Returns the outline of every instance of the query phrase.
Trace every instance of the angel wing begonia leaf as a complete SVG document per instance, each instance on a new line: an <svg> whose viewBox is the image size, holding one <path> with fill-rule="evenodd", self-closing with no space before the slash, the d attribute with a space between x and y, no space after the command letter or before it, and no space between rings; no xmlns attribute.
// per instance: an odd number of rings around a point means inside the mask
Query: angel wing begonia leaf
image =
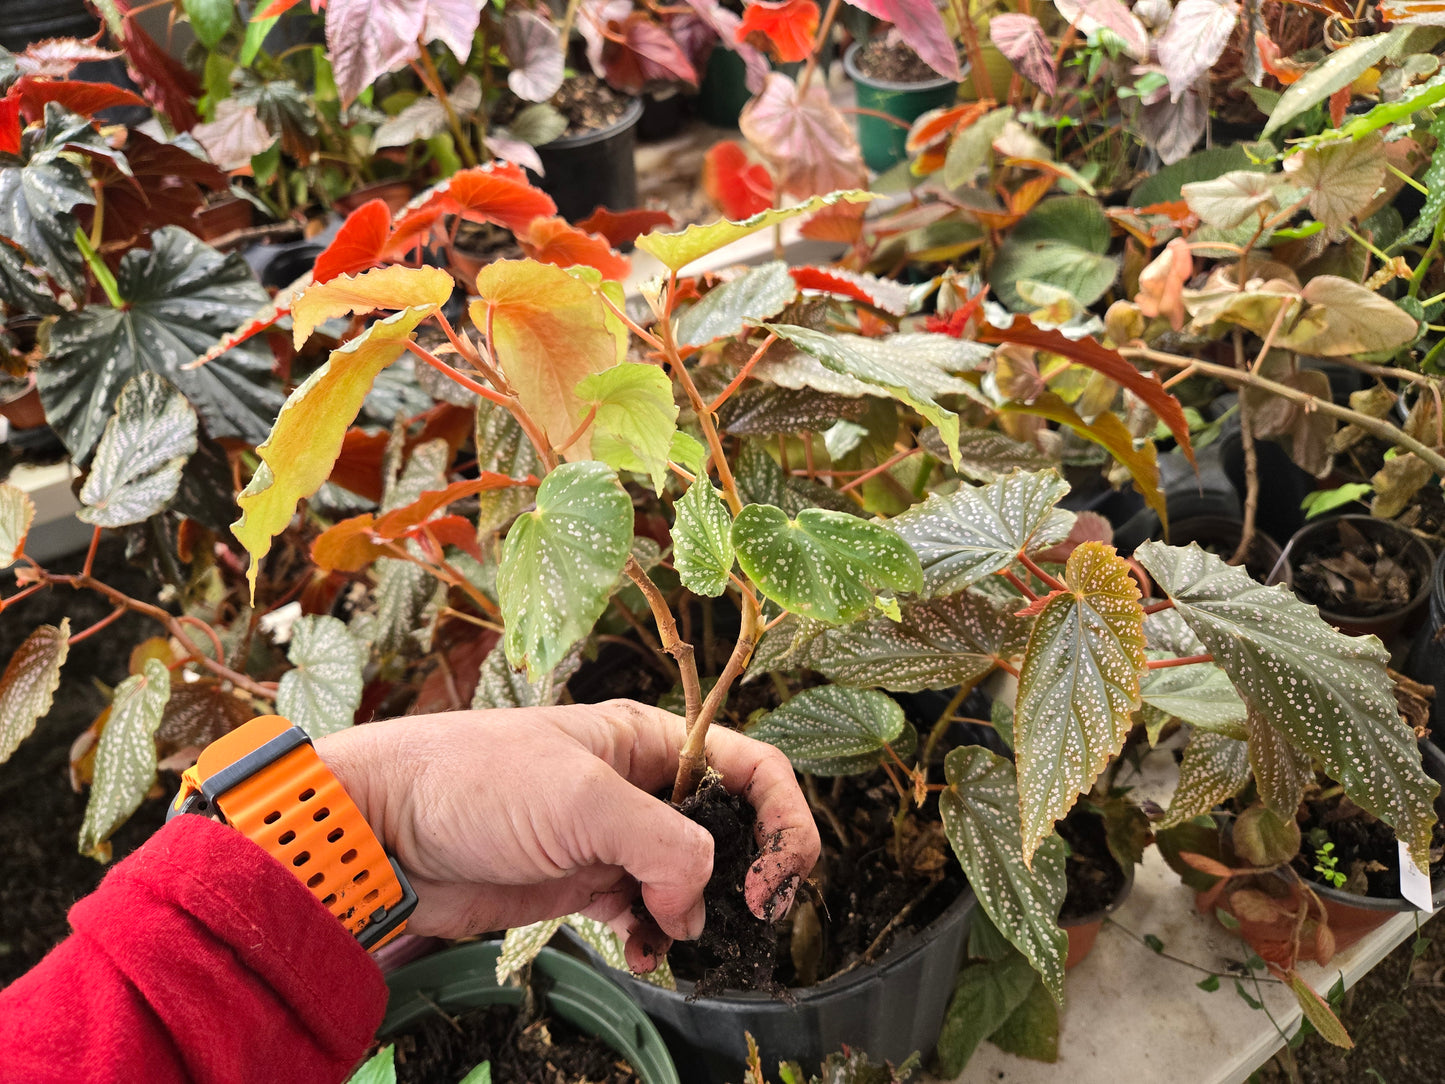
<svg viewBox="0 0 1445 1084"><path fill-rule="evenodd" d="M1034 84L1046 95L1053 95L1057 86L1057 76L1052 49L1037 19L1033 16L1015 13L1004 13L994 16L989 23L989 35L993 43L1013 65L1018 72Z"/></svg>

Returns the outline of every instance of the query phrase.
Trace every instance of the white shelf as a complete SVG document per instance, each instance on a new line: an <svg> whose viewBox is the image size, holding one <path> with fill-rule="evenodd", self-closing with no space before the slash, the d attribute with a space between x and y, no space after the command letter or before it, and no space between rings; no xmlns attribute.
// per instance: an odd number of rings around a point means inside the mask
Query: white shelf
<svg viewBox="0 0 1445 1084"><path fill-rule="evenodd" d="M27 493L35 505L36 514L26 541L26 553L42 563L87 546L92 528L76 519L74 513L81 507L70 486L79 473L67 462L41 467L22 465L13 469L6 481Z"/></svg>

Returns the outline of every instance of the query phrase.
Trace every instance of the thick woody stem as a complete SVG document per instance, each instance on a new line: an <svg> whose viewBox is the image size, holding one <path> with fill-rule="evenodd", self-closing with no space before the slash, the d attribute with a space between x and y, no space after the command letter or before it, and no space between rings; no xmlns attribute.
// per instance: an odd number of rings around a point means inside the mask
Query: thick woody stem
<svg viewBox="0 0 1445 1084"><path fill-rule="evenodd" d="M742 628L739 637L720 677L704 702L697 718L689 727L683 749L679 756L679 767L673 790L673 802L679 804L694 792L706 768L706 734L710 724L723 704L732 684L744 669L758 638L760 612L756 600L750 592L742 596L743 603Z"/></svg>
<svg viewBox="0 0 1445 1084"><path fill-rule="evenodd" d="M675 619L662 593L634 557L629 556L624 567L626 574L641 591L648 602L662 642L663 649L676 660L684 693L686 721L690 732L701 710L701 690L693 646L679 636Z"/></svg>

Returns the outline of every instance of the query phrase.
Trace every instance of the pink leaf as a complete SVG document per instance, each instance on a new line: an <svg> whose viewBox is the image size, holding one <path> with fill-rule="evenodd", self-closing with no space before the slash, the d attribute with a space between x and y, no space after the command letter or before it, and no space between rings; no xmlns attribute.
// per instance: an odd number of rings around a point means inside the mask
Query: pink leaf
<svg viewBox="0 0 1445 1084"><path fill-rule="evenodd" d="M196 125L191 133L205 150L210 160L223 170L231 171L245 169L250 166L252 157L269 149L277 140L260 119L254 106L241 105L234 98L221 100L217 106L214 121Z"/></svg>
<svg viewBox="0 0 1445 1084"><path fill-rule="evenodd" d="M77 64L88 61L101 61L115 58L120 54L76 38L56 38L33 43L15 57L16 70L22 75L60 79L67 78Z"/></svg>
<svg viewBox="0 0 1445 1084"><path fill-rule="evenodd" d="M503 29L504 48L510 67L507 77L508 86L517 97L530 102L542 102L551 98L561 86L564 78L564 60L558 28L531 11L520 10L507 14Z"/></svg>
<svg viewBox="0 0 1445 1084"><path fill-rule="evenodd" d="M495 131L489 133L483 138L487 148L496 158L531 170L540 177L545 175L545 168L534 146L522 140L500 134Z"/></svg>
<svg viewBox="0 0 1445 1084"><path fill-rule="evenodd" d="M1039 562L1059 564L1065 564L1072 553L1081 543L1092 541L1113 544L1113 528L1109 520L1098 513L1086 510L1078 513L1068 535L1064 541L1038 553L1035 558Z"/></svg>
<svg viewBox="0 0 1445 1084"><path fill-rule="evenodd" d="M920 58L943 77L956 80L960 78L957 50L945 25L938 7L932 0L848 0L856 7L878 18L893 24L904 41L917 53Z"/></svg>
<svg viewBox="0 0 1445 1084"><path fill-rule="evenodd" d="M414 0L330 0L327 7L325 34L333 65L335 79L344 104L349 104L380 75L399 67L420 54L419 40L425 27L428 9Z"/></svg>
<svg viewBox="0 0 1445 1084"><path fill-rule="evenodd" d="M480 20L482 0L427 0L425 7L425 20L422 35L427 42L440 41L464 64L470 56L472 45Z"/></svg>
<svg viewBox="0 0 1445 1084"><path fill-rule="evenodd" d="M990 38L1020 74L1033 83L1045 94L1051 96L1056 92L1057 80L1053 53L1037 19L1030 15L1007 13L994 16L989 25Z"/></svg>
<svg viewBox="0 0 1445 1084"><path fill-rule="evenodd" d="M1183 327L1186 317L1181 291L1193 274L1193 262L1189 243L1181 238L1174 238L1167 246L1140 274L1138 295L1135 300L1141 312L1148 317L1164 316L1169 319L1172 327L1177 331Z"/></svg>
<svg viewBox="0 0 1445 1084"><path fill-rule="evenodd" d="M1179 0L1157 45L1159 61L1169 81L1172 100L1177 102L1185 93L1220 57L1229 41L1238 20L1238 7L1232 3L1222 3L1217 0Z"/></svg>
<svg viewBox="0 0 1445 1084"><path fill-rule="evenodd" d="M801 98L796 84L784 74L769 73L761 94L746 105L740 117L740 130L768 162L783 191L801 199L837 190L864 187L867 175L852 127L831 103L824 83L815 80Z"/></svg>
<svg viewBox="0 0 1445 1084"><path fill-rule="evenodd" d="M1146 60L1149 54L1148 35L1142 23L1125 5L1116 0L1055 0L1055 5L1061 15L1085 34L1101 27L1110 30L1123 40L1126 50L1137 60Z"/></svg>

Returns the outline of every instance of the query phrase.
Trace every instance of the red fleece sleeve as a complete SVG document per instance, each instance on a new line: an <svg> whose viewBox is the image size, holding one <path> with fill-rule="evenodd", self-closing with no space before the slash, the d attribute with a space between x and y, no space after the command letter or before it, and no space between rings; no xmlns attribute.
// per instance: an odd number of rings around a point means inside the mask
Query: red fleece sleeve
<svg viewBox="0 0 1445 1084"><path fill-rule="evenodd" d="M386 1006L386 988L378 967L342 926L289 871L237 831L196 816L178 817L106 876L97 890L70 910L73 934L32 970L0 993L0 1074L7 1082L255 1084L262 1081L326 1084L345 1080L369 1045Z"/></svg>

